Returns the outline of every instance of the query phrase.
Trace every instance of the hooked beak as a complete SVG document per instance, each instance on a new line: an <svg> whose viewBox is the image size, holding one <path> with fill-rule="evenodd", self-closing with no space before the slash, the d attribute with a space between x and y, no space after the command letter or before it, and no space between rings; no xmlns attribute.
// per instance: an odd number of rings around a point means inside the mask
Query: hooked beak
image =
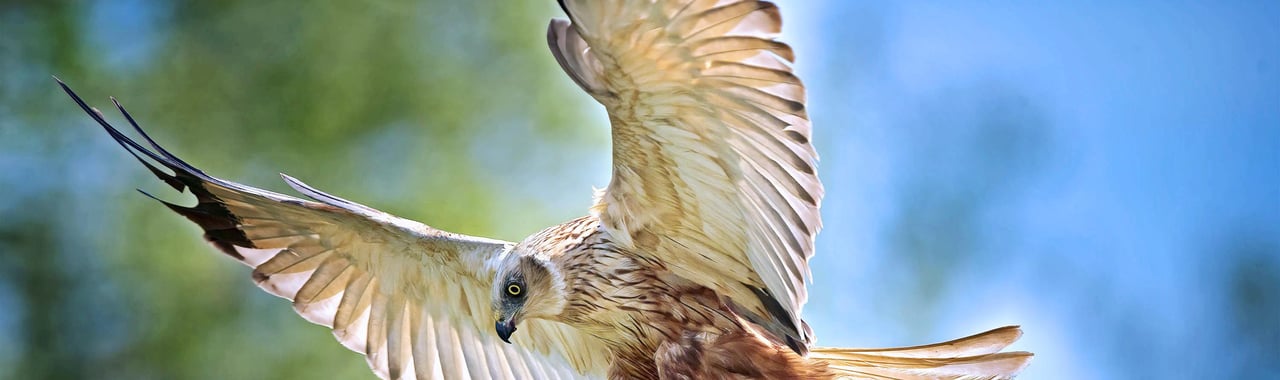
<svg viewBox="0 0 1280 380"><path fill-rule="evenodd" d="M501 340L509 344L511 343L509 340L510 336L516 331L516 327L513 319L502 320L498 320L495 325L495 329L497 334Z"/></svg>

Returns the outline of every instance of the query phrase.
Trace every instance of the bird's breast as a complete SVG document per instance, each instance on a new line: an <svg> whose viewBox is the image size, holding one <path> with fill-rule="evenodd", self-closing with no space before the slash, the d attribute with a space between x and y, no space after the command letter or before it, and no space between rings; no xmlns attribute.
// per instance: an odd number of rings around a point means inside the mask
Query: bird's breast
<svg viewBox="0 0 1280 380"><path fill-rule="evenodd" d="M615 364L629 372L653 370L654 353L663 342L678 341L691 334L714 336L744 329L740 321L714 291L674 275L659 263L654 263L613 244L603 233L583 240L582 245L558 257L566 282L568 300L560 320L603 341L611 348Z"/></svg>

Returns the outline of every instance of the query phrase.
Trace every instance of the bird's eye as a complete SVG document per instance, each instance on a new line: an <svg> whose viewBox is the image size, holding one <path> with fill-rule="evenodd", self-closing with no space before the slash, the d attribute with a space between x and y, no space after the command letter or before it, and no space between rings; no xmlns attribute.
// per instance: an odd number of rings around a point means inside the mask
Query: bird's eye
<svg viewBox="0 0 1280 380"><path fill-rule="evenodd" d="M523 290L521 286L513 283L508 285L507 289L507 293L512 296L516 296L517 297L521 295Z"/></svg>

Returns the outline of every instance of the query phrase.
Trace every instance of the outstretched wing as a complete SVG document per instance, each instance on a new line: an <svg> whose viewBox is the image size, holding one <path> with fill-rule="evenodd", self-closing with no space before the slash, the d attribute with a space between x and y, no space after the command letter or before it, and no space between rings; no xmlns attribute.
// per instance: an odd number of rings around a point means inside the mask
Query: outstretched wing
<svg viewBox="0 0 1280 380"><path fill-rule="evenodd" d="M592 209L618 242L660 260L679 275L714 289L758 316L757 321L802 353L809 339L799 318L810 274L807 262L813 253L813 239L821 225L818 210L823 191L815 171L816 155L810 141L803 86L790 67L793 57L790 47L773 39L782 25L777 8L770 2L746 0L560 0L571 21L552 21L548 41L561 66L579 85L607 108L612 124L613 178Z"/></svg>
<svg viewBox="0 0 1280 380"><path fill-rule="evenodd" d="M60 81L64 90L120 144L159 178L179 191L187 188L199 201L193 208L163 203L202 227L209 242L227 254L254 268L252 278L267 292L293 301L296 312L313 323L331 327L335 336L346 347L366 355L368 363L380 377L390 379L455 379L466 378L525 379L575 378L602 375L607 364L603 352L566 325L540 320L526 321L528 334L517 336L513 345L502 343L491 328L490 287L498 263L511 243L447 233L321 192L285 175L287 184L316 201L304 200L214 178L170 154L148 137L118 103L115 104L154 151L123 135ZM141 158L141 153L174 173L170 174Z"/></svg>

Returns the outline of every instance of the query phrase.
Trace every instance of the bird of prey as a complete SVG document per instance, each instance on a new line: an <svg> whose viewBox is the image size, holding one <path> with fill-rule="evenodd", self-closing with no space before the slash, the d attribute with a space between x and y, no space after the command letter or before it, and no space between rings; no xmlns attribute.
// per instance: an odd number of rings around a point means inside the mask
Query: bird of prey
<svg viewBox="0 0 1280 380"><path fill-rule="evenodd" d="M343 346L363 354L376 375L388 379L535 379L574 378L647 379L930 379L1011 378L1025 366L1032 354L1000 351L1022 334L1018 327L1006 327L944 343L893 349L813 348L813 334L802 318L823 190L818 178L803 85L791 69L793 49L776 39L782 21L773 3L751 0L560 0L569 20L553 19L546 34L553 56L572 80L607 109L612 127L613 177L585 216L553 226L514 243L448 233L325 193L286 175L284 181L309 199L296 198L216 178L176 157L147 136L118 102L114 104L143 139L133 141L63 84L65 91L118 142L162 181L197 198L195 206L163 204L202 227L207 241L227 255L253 268L252 279L267 292L291 300L297 313L313 323L328 326Z"/></svg>

